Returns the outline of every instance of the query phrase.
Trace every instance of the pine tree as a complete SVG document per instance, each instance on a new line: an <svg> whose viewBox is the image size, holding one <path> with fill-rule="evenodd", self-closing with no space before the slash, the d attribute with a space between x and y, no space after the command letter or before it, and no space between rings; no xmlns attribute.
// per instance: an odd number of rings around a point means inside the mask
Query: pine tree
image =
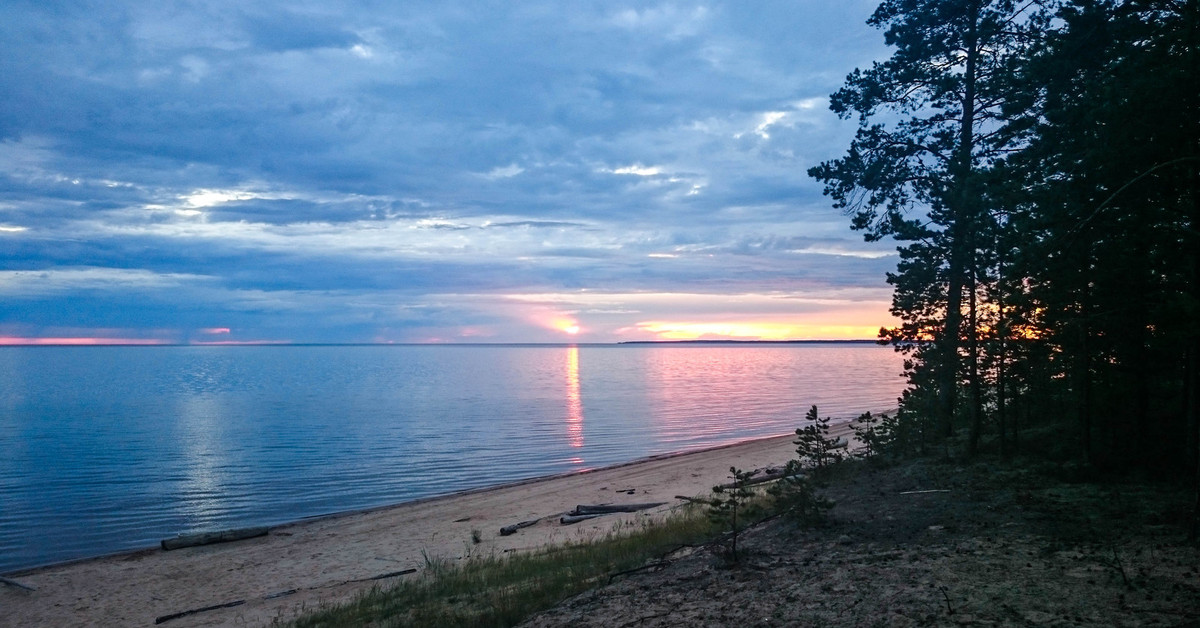
<svg viewBox="0 0 1200 628"><path fill-rule="evenodd" d="M730 530L730 554L731 562L738 562L738 535L745 526L746 512L749 500L755 496L755 491L748 485L755 471L744 471L731 466L730 477L734 480L728 487L720 485L713 487L713 496L709 501L709 516L712 521Z"/></svg>
<svg viewBox="0 0 1200 628"><path fill-rule="evenodd" d="M829 417L819 418L818 407L814 404L806 414L805 419L808 423L795 431L797 438L793 442L797 447L796 451L799 463L803 467L811 470L814 476L823 476L829 466L841 460L842 456L841 447L845 445L838 439L829 436Z"/></svg>
<svg viewBox="0 0 1200 628"><path fill-rule="evenodd" d="M1170 2L1075 0L1062 9L1059 28L1049 35L1025 73L1029 82L1025 101L1014 104L1013 115L1022 116L1035 135L1031 144L1011 159L1012 177L1028 193L1016 215L1024 244L1017 260L1018 272L1028 278L1027 316L1037 325L1041 350L1037 368L1070 398L1081 455L1094 464L1176 464L1186 456L1200 463L1196 356L1200 354L1200 216L1200 73L1200 2L1193 0Z"/></svg>
<svg viewBox="0 0 1200 628"><path fill-rule="evenodd" d="M993 163L1020 143L1020 135L1005 131L1002 108L1011 88L1008 76L1047 24L1042 2L1017 3L1011 0L885 0L867 23L885 30L885 41L895 49L892 57L865 70L855 70L831 100L831 109L844 118L858 116L860 127L845 157L809 169L809 174L825 183L825 193L852 216L852 227L863 230L868 241L890 236L904 243L898 270L887 277L894 290L892 312L903 322L899 328L883 331L881 337L913 357L907 362L914 400L935 411L943 437L953 433L961 379L966 376L972 394L969 413L974 434L982 421L983 397L978 375L980 250L989 250L992 215L983 203L982 176Z"/></svg>

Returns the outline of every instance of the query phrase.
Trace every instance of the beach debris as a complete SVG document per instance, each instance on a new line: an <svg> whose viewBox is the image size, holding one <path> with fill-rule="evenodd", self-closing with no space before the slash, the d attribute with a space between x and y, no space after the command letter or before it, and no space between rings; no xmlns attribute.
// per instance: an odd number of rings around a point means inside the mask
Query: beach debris
<svg viewBox="0 0 1200 628"><path fill-rule="evenodd" d="M462 517L464 518L457 519L452 522L456 523L469 522L471 519L471 517Z"/></svg>
<svg viewBox="0 0 1200 628"><path fill-rule="evenodd" d="M572 510L560 516L560 525L569 525L604 515L618 513L631 513L667 504L664 502L655 502L653 503L613 504L583 505L578 505Z"/></svg>
<svg viewBox="0 0 1200 628"><path fill-rule="evenodd" d="M680 500L686 501L692 503L702 504L707 505L711 502L709 499L677 495L673 498Z"/></svg>
<svg viewBox="0 0 1200 628"><path fill-rule="evenodd" d="M155 624L161 624L176 619L206 612L235 607L245 604L246 600L236 600L236 601L213 605L160 616L155 619ZM417 568L409 568L364 578L342 581L341 585L381 580L417 572ZM286 597L298 593L301 589L291 589L262 596L261 600L271 600ZM320 587L309 587L304 590L313 590Z"/></svg>
<svg viewBox="0 0 1200 628"><path fill-rule="evenodd" d="M626 513L635 512L667 504L664 502L655 502L653 503L613 504L583 505L578 505L571 511L566 514L569 516L594 515L618 513Z"/></svg>
<svg viewBox="0 0 1200 628"><path fill-rule="evenodd" d="M565 514L560 517L560 525L569 525L583 521L603 516L602 514L573 515Z"/></svg>
<svg viewBox="0 0 1200 628"><path fill-rule="evenodd" d="M951 491L948 489L930 489L926 490L917 490L900 492L899 494L902 495L927 494L934 493L947 493Z"/></svg>
<svg viewBox="0 0 1200 628"><path fill-rule="evenodd" d="M176 619L205 612L238 606L244 604L246 600L238 600L236 601L200 608L187 610L181 612L160 616L155 619L155 624L161 624Z"/></svg>
<svg viewBox="0 0 1200 628"><path fill-rule="evenodd" d="M11 579L3 577L0 577L0 583L25 590L31 592L36 591L36 588Z"/></svg>
<svg viewBox="0 0 1200 628"><path fill-rule="evenodd" d="M235 541L263 536L269 533L269 527L254 527L214 532L181 535L170 539L162 539L161 544L162 549L166 551L190 547Z"/></svg>
<svg viewBox="0 0 1200 628"><path fill-rule="evenodd" d="M499 532L501 536L508 536L514 534L520 529L534 525L541 519L536 519L521 522L500 528Z"/></svg>
<svg viewBox="0 0 1200 628"><path fill-rule="evenodd" d="M365 579L370 581L379 580L415 573L418 570L415 568L409 568L405 569L381 574ZM359 582L357 581L348 581L351 582Z"/></svg>
<svg viewBox="0 0 1200 628"><path fill-rule="evenodd" d="M749 474L750 478L743 483L736 482L719 485L719 488L726 490L737 488L741 486L755 485L780 479L786 475L786 467L773 467L757 468Z"/></svg>

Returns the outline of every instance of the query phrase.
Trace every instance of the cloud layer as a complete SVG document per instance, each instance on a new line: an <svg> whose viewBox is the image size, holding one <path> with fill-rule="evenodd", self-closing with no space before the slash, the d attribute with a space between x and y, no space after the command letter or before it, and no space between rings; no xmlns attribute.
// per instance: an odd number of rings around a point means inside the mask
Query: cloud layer
<svg viewBox="0 0 1200 628"><path fill-rule="evenodd" d="M864 25L874 2L551 3L291 2L205 2L188 4L10 2L0 13L0 303L0 338L131 338L169 342L356 342L625 340L664 337L864 337L887 320L888 291L882 278L895 262L887 246L862 243L803 172L842 151L852 130L826 110L827 96L850 70L884 54L879 36Z"/></svg>

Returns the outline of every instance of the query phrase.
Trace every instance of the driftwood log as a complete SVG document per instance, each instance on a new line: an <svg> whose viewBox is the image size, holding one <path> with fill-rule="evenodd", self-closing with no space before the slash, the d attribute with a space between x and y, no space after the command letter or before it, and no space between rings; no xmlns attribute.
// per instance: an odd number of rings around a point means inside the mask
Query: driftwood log
<svg viewBox="0 0 1200 628"><path fill-rule="evenodd" d="M246 600L239 600L237 601L184 611L167 615L160 616L155 619L155 624L161 624L176 619L192 615L210 611L238 606L244 604Z"/></svg>
<svg viewBox="0 0 1200 628"><path fill-rule="evenodd" d="M654 503L612 504L588 505L577 505L574 510L567 513L570 516L595 515L618 513L626 513L635 512L663 505L667 502L656 502Z"/></svg>
<svg viewBox="0 0 1200 628"><path fill-rule="evenodd" d="M742 483L735 482L720 485L719 488L724 489L733 489L742 486L749 486L769 482L783 478L786 474L786 468L776 467L767 467L769 468L755 470L750 478L746 482Z"/></svg>
<svg viewBox="0 0 1200 628"><path fill-rule="evenodd" d="M169 539L162 539L161 544L162 549L166 551L189 547L228 542L264 536L270 532L268 527L255 527L215 532L182 535Z"/></svg>
<svg viewBox="0 0 1200 628"><path fill-rule="evenodd" d="M602 516L602 514L595 514L575 515L568 514L560 516L560 525L569 525Z"/></svg>
<svg viewBox="0 0 1200 628"><path fill-rule="evenodd" d="M31 592L36 591L36 588L11 579L3 577L0 577L0 583L22 589Z"/></svg>
<svg viewBox="0 0 1200 628"><path fill-rule="evenodd" d="M417 568L409 568L401 570L395 571L377 575L369 578L366 580L379 580L391 578L409 574L417 572Z"/></svg>
<svg viewBox="0 0 1200 628"><path fill-rule="evenodd" d="M522 522L502 527L499 532L501 536L508 536L514 534L520 529L531 526L536 524L541 519L537 519Z"/></svg>

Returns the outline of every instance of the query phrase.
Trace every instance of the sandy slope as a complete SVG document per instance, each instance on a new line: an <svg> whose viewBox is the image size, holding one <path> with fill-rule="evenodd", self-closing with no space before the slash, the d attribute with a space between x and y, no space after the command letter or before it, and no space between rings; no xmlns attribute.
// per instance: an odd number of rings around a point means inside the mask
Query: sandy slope
<svg viewBox="0 0 1200 628"><path fill-rule="evenodd" d="M263 625L278 617L289 618L299 610L345 600L364 590L402 576L371 580L375 576L423 566L425 555L457 559L469 553L503 552L609 532L619 520L656 516L681 503L673 496L706 494L713 485L726 481L730 466L751 469L784 462L794 456L791 437L778 437L682 455L670 456L583 473L538 480L369 511L300 522L272 529L267 537L167 552L151 549L11 574L10 579L35 588L35 592L0 583L0 626L152 626L157 618L184 611L242 601L236 606L205 611L163 623L172 628L192 626ZM560 526L556 516L578 504L652 502L667 501L667 505L643 513L607 516L571 526ZM537 518L546 519L507 538L497 535L502 526ZM478 530L483 542L472 543L472 532Z"/></svg>
<svg viewBox="0 0 1200 628"><path fill-rule="evenodd" d="M522 628L561 628L758 626L977 626L1200 627L1200 547L1186 540L1194 496L1183 483L1147 482L1131 478L1101 483L1083 480L1086 469L1024 460L1006 462L993 459L967 465L939 460L916 460L893 465L852 465L821 491L836 503L825 526L802 529L780 518L745 532L739 543L742 561L734 565L709 549L680 554L586 592L528 620Z"/></svg>

